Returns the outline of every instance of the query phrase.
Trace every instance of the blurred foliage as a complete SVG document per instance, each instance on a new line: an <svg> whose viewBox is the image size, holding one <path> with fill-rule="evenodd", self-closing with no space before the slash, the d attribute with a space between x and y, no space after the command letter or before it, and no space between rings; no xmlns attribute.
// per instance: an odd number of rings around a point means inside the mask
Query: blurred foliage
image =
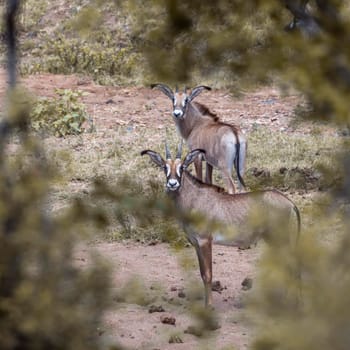
<svg viewBox="0 0 350 350"><path fill-rule="evenodd" d="M349 110L350 74L350 47L348 43L350 36L350 10L348 2L334 1L310 1L309 8L317 17L321 29L316 35L307 35L301 30L288 32L283 29L293 18L285 7L286 1L198 1L152 0L146 2L135 0L132 5L140 10L135 12L136 33L142 33L149 66L159 81L174 83L201 83L210 77L224 77L222 81L231 83L231 89L241 89L247 84L253 84L277 82L287 93L292 86L306 96L310 107L303 117L336 123L343 127L350 124ZM350 341L347 331L350 317L347 299L349 260L346 253L349 249L349 182L346 175L350 170L348 137L344 137L312 170L308 167L280 168L278 177L294 177L286 182L305 183L314 179L316 187L334 187L328 203L314 210L314 226L304 227L298 245L288 244L280 237L288 237L284 224L279 223L269 237L266 251L261 261L258 286L250 310L258 330L251 347L256 350L271 349L349 349ZM336 236L331 225L320 218L330 217L338 210L341 214L341 228ZM320 231L328 230L334 242L331 246L321 241ZM332 16L320 8L325 4L336 11L337 16ZM289 150L281 148L280 161L291 156ZM263 154L270 140L268 136L260 141ZM257 175L270 174L268 169L257 169ZM314 158L324 152L321 141L320 152L314 152ZM162 13L155 22L154 13Z"/></svg>
<svg viewBox="0 0 350 350"><path fill-rule="evenodd" d="M82 133L84 131L83 124L89 122L92 124L92 120L88 115L83 104L79 100L83 93L79 91L74 91L67 89L56 89L57 98L41 98L33 106L30 116L31 127L36 131L50 132L56 136L64 136L72 134L75 135Z"/></svg>
<svg viewBox="0 0 350 350"><path fill-rule="evenodd" d="M27 72L47 71L69 73L73 72L90 74L97 80L118 83L125 76L131 82L141 60L140 52L146 53L151 71L147 78L156 76L164 82L190 82L215 77L234 88L241 88L247 83L266 83L276 81L287 90L292 86L306 95L312 106L306 116L349 125L349 33L350 29L349 8L346 2L330 1L341 15L336 23L321 18L322 31L314 37L307 37L299 32L287 33L283 29L290 19L282 1L220 1L134 0L126 3L115 1L100 7L83 7L102 5L101 1L83 1L80 6L72 5L66 16L78 15L77 26L68 18L62 25L52 22L52 32L43 34L32 32L27 47L29 54L22 51L22 58L34 54L22 67ZM0 230L0 349L96 349L100 347L97 330L108 303L108 271L98 260L85 270L74 265L74 248L80 240L79 231L85 231L88 222L105 227L107 220L104 209L95 204L102 200L114 201L116 215L127 230L132 230L130 222L124 222L128 215L136 219L139 226L152 225L159 214L165 220L174 218L200 225L207 225L201 218L192 218L184 213L177 213L171 203L158 196L141 196L133 183L125 183L125 187L137 191L131 195L98 180L91 195L94 205L78 199L63 217L52 217L47 211L45 205L52 170L39 146L27 133L29 106L18 102L19 95L11 95L7 106L8 124L2 129L0 153ZM349 209L350 183L345 175L350 172L349 145L345 142L333 148L339 153L339 165L327 174L337 181L332 198L316 211L314 226L305 227L297 245L291 244L283 223L279 222L269 237L266 252L262 258L256 291L250 308L257 332L252 347L257 350L272 349L348 349L350 342L348 332L350 315L347 293L349 289ZM326 218L341 208L342 230L332 248L320 241L319 232L327 223L319 227L320 218ZM110 10L121 4L126 6L114 11L134 11L127 20L123 16L118 28L109 26L115 19ZM214 326L212 313L195 312L206 331ZM32 30L46 7L42 7L36 19L26 12L23 28ZM19 129L19 145L14 151L7 148L9 136ZM106 34L109 28L112 37L121 27L127 34L113 38ZM264 137L261 142L263 148L268 139ZM31 11L35 6L28 7L24 11ZM42 38L50 38L43 45ZM334 235L329 223L328 230Z"/></svg>
<svg viewBox="0 0 350 350"><path fill-rule="evenodd" d="M303 234L296 251L291 251L287 245L275 246L276 239L272 239L262 258L260 271L250 308L251 316L258 326L257 335L252 345L252 349L346 349L349 345L349 338L347 330L349 325L349 308L346 296L349 285L349 260L346 252L350 246L348 237L349 223L348 219L349 207L342 215L343 220L346 224L343 236L338 239L333 249L319 240L319 230L316 226ZM300 275L300 286L290 280L292 270ZM329 209L320 211L320 215L331 216ZM282 234L281 230L276 230L275 235Z"/></svg>
<svg viewBox="0 0 350 350"><path fill-rule="evenodd" d="M53 217L45 208L50 182L54 172L45 159L45 155L36 140L28 136L27 120L30 109L25 95L19 91L13 90L9 96L8 105L8 119L2 120L1 128L2 132L0 156L0 288L0 349L97 349L101 347L97 328L101 324L104 311L109 305L109 269L100 259L92 257L91 265L83 269L75 263L75 246L83 239L82 232L87 232L86 221L101 223L93 211L84 210L85 206L78 202L72 206L70 211L60 217ZM15 130L20 130L18 147L10 152L8 148L9 141Z"/></svg>
<svg viewBox="0 0 350 350"><path fill-rule="evenodd" d="M207 73L219 71L224 72L225 80L231 82L232 88L241 88L246 82L265 83L277 80L285 87L295 87L306 95L314 107L313 115L319 119L327 119L343 123L348 122L348 107L346 102L350 87L349 74L350 70L349 57L350 45L346 44L350 36L350 8L347 2L334 1L330 0L325 2L334 5L339 15L338 22L332 22L321 13L320 18L323 25L320 34L308 38L300 32L286 32L284 28L292 16L284 7L284 1L222 1L216 2L202 1L152 0L146 2L134 0L133 4L138 10L136 34L140 32L142 27L145 40L139 44L145 47L150 67L161 81L189 82L194 76L202 79ZM161 13L155 24L155 12Z"/></svg>
<svg viewBox="0 0 350 350"><path fill-rule="evenodd" d="M250 65L245 56L256 54L268 45L269 32L273 30L274 24L268 14L264 5L257 5L255 1L222 1L214 3L207 1L180 2L175 0L158 0L145 2L136 0L131 2L131 8L141 8L143 11L135 11L136 15L134 24L136 33L141 35L145 39L139 44L144 46L150 66L160 81L179 82L189 82L194 79L213 78L224 80L224 84L218 82L221 86L225 84L231 86L244 71L244 67ZM269 77L258 76L251 76L252 72L248 72L254 83L267 81ZM259 11L256 6L264 7ZM162 14L156 18L155 13ZM242 19L246 16L244 23Z"/></svg>

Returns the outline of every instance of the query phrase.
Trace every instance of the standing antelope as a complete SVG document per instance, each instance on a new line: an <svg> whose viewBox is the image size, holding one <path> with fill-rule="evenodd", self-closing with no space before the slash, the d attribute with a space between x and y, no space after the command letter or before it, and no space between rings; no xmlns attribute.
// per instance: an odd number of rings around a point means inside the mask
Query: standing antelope
<svg viewBox="0 0 350 350"><path fill-rule="evenodd" d="M212 171L213 167L217 168L221 171L229 193L235 193L235 186L232 177L232 167L235 167L238 179L239 188L245 187L243 179L247 146L246 139L244 135L238 126L233 125L219 121L219 119L215 114L211 113L207 107L197 102L191 102L204 90L212 90L207 86L198 86L193 89L190 94L176 91L175 94L167 85L161 84L154 84L150 87L160 89L163 93L171 99L173 103L173 116L177 129L181 136L186 142L190 150L197 149L203 149L207 152L205 153L206 167L206 182L212 184ZM201 156L194 161L197 177L202 181L202 167Z"/></svg>
<svg viewBox="0 0 350 350"><path fill-rule="evenodd" d="M296 240L300 230L300 215L296 206L285 196L276 190L271 190L233 194L229 194L218 186L206 184L189 173L186 169L199 155L203 154L204 150L196 149L189 152L181 162L181 146L179 147L176 159L172 160L168 147L166 145L166 161L158 153L151 150L142 150L141 155L148 154L153 162L165 171L166 179L166 190L175 203L180 212L202 214L207 220L219 222L229 227L235 235L229 237L219 232L210 232L208 227L200 231L188 223L183 223L183 228L189 241L195 247L199 263L200 273L204 284L205 294L205 306L212 305L212 293L211 289L212 279L212 242L219 244L234 246L249 246L268 233L277 218L288 219L288 223L294 224L292 219L294 215L294 223L297 229L296 234ZM250 220L256 212L260 213L259 222L252 225Z"/></svg>

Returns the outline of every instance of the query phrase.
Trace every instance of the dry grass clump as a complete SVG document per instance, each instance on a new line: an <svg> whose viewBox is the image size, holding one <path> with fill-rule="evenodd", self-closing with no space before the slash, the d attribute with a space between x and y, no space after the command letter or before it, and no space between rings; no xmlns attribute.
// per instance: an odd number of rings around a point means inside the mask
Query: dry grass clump
<svg viewBox="0 0 350 350"><path fill-rule="evenodd" d="M344 139L335 135L330 135L322 133L308 134L303 134L299 132L285 134L285 132L273 131L267 128L259 126L252 130L249 136L249 147L247 161L247 171L246 182L250 187L254 189L258 188L273 187L283 190L296 191L325 190L335 185L340 179L339 171L333 171L339 167L337 159L334 155L336 150L340 148ZM330 175L335 173L338 175Z"/></svg>

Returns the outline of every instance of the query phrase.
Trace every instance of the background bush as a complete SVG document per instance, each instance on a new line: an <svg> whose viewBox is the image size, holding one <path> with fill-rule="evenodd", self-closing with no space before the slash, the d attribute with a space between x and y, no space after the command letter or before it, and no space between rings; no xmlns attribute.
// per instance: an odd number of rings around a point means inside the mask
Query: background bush
<svg viewBox="0 0 350 350"><path fill-rule="evenodd" d="M33 130L47 133L51 133L57 136L76 135L81 133L85 130L83 126L84 122L86 125L90 122L90 130L92 127L92 120L88 115L83 104L79 100L83 93L79 91L74 91L67 89L62 90L58 89L56 91L58 97L54 98L41 98L35 102L30 117L30 123Z"/></svg>

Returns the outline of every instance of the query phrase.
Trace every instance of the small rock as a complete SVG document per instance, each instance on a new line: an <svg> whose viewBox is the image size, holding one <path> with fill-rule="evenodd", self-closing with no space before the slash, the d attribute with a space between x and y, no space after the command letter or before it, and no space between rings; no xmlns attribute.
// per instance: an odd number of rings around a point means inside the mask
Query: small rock
<svg viewBox="0 0 350 350"><path fill-rule="evenodd" d="M164 308L160 305L156 306L157 305L151 305L149 308L148 312L150 313L159 312L165 312Z"/></svg>
<svg viewBox="0 0 350 350"><path fill-rule="evenodd" d="M214 281L212 284L212 291L214 291L219 293L223 292L221 291L225 289L225 288L227 288L222 286L220 281Z"/></svg>
<svg viewBox="0 0 350 350"><path fill-rule="evenodd" d="M242 290L248 290L252 288L253 280L250 278L246 277L242 282L241 284L242 286Z"/></svg>
<svg viewBox="0 0 350 350"><path fill-rule="evenodd" d="M172 286L170 289L170 291L177 291L177 287L176 286Z"/></svg>
<svg viewBox="0 0 350 350"><path fill-rule="evenodd" d="M270 176L270 172L269 170L265 168L259 169L255 167L253 167L252 170L252 175L256 177L262 177L269 178Z"/></svg>
<svg viewBox="0 0 350 350"><path fill-rule="evenodd" d="M281 174L285 174L288 170L288 168L286 167L282 167L279 169L279 173Z"/></svg>
<svg viewBox="0 0 350 350"><path fill-rule="evenodd" d="M181 298L185 298L186 296L186 295L183 290L180 290L178 293L178 297Z"/></svg>
<svg viewBox="0 0 350 350"><path fill-rule="evenodd" d="M160 317L160 321L164 324L175 325L176 321L175 317L163 315Z"/></svg>

